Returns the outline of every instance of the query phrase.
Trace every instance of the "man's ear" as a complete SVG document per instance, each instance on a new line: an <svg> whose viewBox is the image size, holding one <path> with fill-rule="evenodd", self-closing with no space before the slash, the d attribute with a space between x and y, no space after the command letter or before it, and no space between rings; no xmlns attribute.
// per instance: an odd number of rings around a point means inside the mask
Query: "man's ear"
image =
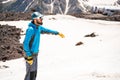
<svg viewBox="0 0 120 80"><path fill-rule="evenodd" d="M35 18L33 21L36 26L37 24L37 20Z"/></svg>

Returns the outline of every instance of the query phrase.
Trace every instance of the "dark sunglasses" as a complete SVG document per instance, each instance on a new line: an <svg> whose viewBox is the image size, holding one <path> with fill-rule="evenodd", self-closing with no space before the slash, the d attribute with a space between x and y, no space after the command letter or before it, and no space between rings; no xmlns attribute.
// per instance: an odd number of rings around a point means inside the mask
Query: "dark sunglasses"
<svg viewBox="0 0 120 80"><path fill-rule="evenodd" d="M43 20L43 18L41 17L38 18Z"/></svg>

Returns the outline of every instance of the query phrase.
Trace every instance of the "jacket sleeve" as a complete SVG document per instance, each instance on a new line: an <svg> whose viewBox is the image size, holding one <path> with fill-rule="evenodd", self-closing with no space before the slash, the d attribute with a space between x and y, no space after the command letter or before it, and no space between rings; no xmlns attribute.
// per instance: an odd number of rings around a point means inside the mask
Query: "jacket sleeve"
<svg viewBox="0 0 120 80"><path fill-rule="evenodd" d="M26 32L25 38L23 43L23 47L26 54L26 56L31 56L32 55L30 50L29 43L34 33L34 32L33 28L28 28Z"/></svg>
<svg viewBox="0 0 120 80"><path fill-rule="evenodd" d="M41 27L41 33L49 33L57 35L60 33L57 31L51 30L43 27L42 25Z"/></svg>

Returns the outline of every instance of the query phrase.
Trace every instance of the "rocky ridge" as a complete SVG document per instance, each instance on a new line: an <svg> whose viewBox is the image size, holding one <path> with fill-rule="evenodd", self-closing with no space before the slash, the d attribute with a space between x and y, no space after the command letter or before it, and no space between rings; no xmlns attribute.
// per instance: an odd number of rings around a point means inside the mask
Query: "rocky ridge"
<svg viewBox="0 0 120 80"><path fill-rule="evenodd" d="M14 26L4 25L0 25L0 60L4 61L18 58L22 57L21 53L22 55L24 53L22 43L21 45L19 41L20 37L21 29L17 28Z"/></svg>

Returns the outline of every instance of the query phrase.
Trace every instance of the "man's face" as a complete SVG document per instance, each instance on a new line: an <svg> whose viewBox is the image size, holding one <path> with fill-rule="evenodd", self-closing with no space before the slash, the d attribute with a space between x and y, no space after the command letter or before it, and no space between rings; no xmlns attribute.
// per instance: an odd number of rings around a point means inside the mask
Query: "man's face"
<svg viewBox="0 0 120 80"><path fill-rule="evenodd" d="M38 26L43 24L42 20L43 20L41 17L34 20L34 21L37 26Z"/></svg>

